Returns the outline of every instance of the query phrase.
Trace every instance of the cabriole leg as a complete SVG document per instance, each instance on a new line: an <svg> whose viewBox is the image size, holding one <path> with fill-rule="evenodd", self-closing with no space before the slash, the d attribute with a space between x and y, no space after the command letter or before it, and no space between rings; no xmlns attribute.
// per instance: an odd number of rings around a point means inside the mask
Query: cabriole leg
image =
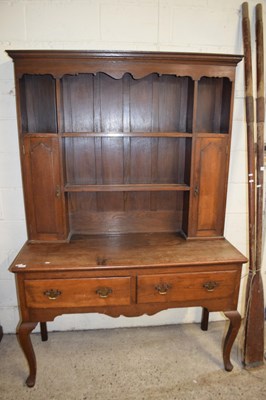
<svg viewBox="0 0 266 400"><path fill-rule="evenodd" d="M22 350L23 351L28 363L29 369L29 375L26 381L26 383L28 387L32 387L35 385L36 375L36 359L31 340L30 335L30 334L37 324L37 322L21 322L18 328L17 334Z"/></svg>
<svg viewBox="0 0 266 400"><path fill-rule="evenodd" d="M223 353L224 367L226 371L230 371L234 368L230 360L230 355L232 346L239 331L240 326L241 322L241 318L240 314L236 311L227 311L229 312L224 312L225 315L230 321L229 329L225 338L223 349Z"/></svg>

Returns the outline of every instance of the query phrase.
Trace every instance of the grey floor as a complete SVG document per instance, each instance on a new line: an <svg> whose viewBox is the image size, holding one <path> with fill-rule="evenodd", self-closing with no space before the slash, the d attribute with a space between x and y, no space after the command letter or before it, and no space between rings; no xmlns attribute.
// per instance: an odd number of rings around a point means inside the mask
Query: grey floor
<svg viewBox="0 0 266 400"><path fill-rule="evenodd" d="M50 333L48 342L41 342L40 334L33 334L32 338L37 358L38 368L36 386L30 390L24 383L27 373L27 366L16 339L15 335L4 335L0 347L0 399L7 400L25 399L86 400L110 399L115 400L150 400L165 399L191 400L242 399L255 400L266 399L266 366L257 369L247 370L243 369L241 363L241 345L243 334L239 334L232 351L233 372L228 373L223 370L221 351L221 344L226 328L226 322L210 323L209 332L202 332L197 324L142 328L65 332Z"/></svg>

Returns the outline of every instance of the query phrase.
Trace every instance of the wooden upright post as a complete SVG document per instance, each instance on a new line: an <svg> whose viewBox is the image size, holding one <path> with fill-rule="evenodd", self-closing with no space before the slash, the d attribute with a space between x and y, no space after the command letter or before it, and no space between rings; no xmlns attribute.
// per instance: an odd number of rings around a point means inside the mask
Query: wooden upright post
<svg viewBox="0 0 266 400"><path fill-rule="evenodd" d="M250 26L247 3L243 3L242 7L243 13L243 36L245 60L245 84L246 106L247 134L248 168L248 188L249 210L249 276L247 286L245 323L244 364L247 367L254 367L262 364L264 359L264 312L263 289L261 274L262 222L263 196L263 159L264 99L263 92L264 88L263 73L263 42L262 19L262 8L260 3L256 8L256 29L257 79L257 113L256 117L257 125L257 170L255 170L254 122L254 106L252 82L252 64L251 55ZM257 187L257 205L255 201L256 192L255 187Z"/></svg>

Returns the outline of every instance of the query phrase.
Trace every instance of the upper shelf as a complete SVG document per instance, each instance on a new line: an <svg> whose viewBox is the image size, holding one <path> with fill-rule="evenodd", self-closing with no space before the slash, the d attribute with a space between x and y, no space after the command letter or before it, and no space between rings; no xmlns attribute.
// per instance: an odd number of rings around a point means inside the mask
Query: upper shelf
<svg viewBox="0 0 266 400"><path fill-rule="evenodd" d="M21 118L21 132L26 133L55 133L59 132L68 135L82 134L111 135L112 132L135 136L161 135L170 136L183 136L190 135L194 132L211 133L228 133L231 102L232 84L228 78L213 78L203 77L198 81L193 81L190 77L184 76L150 74L136 81L128 72L120 79L115 79L104 73L99 72L95 75L90 73L83 73L76 75L64 75L57 83L51 74L39 75L25 74L19 79Z"/></svg>
<svg viewBox="0 0 266 400"><path fill-rule="evenodd" d="M32 74L51 74L55 77L61 77L65 74L90 73L104 72L116 79L120 79L127 72L131 73L134 78L140 78L152 73L167 74L171 74L179 76L188 76L197 81L201 76L227 77L233 81L235 74L234 70L236 65L242 60L242 56L238 55L211 54L199 53L152 52L102 51L69 51L63 50L59 51L51 50L8 50L7 53L15 62L16 73L18 77L25 73Z"/></svg>
<svg viewBox="0 0 266 400"><path fill-rule="evenodd" d="M106 137L110 138L134 138L138 137L149 138L147 137L154 138L162 138L160 137L169 138L192 138L192 133L161 131L163 132L116 132L108 131L106 132L66 132L60 133L60 136L67 138L68 137L98 137L102 138ZM43 135L47 135L44 132ZM33 134L28 133L32 136Z"/></svg>

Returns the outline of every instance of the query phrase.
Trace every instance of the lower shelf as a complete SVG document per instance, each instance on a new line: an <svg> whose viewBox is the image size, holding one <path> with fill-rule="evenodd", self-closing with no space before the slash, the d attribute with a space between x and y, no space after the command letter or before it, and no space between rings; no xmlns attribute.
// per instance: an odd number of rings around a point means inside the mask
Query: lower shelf
<svg viewBox="0 0 266 400"><path fill-rule="evenodd" d="M81 185L73 185L67 184L64 189L65 192L124 192L131 191L135 192L139 191L144 192L149 191L147 192L158 191L189 191L191 186L183 184L110 184L102 185L104 184L86 185L87 184Z"/></svg>

